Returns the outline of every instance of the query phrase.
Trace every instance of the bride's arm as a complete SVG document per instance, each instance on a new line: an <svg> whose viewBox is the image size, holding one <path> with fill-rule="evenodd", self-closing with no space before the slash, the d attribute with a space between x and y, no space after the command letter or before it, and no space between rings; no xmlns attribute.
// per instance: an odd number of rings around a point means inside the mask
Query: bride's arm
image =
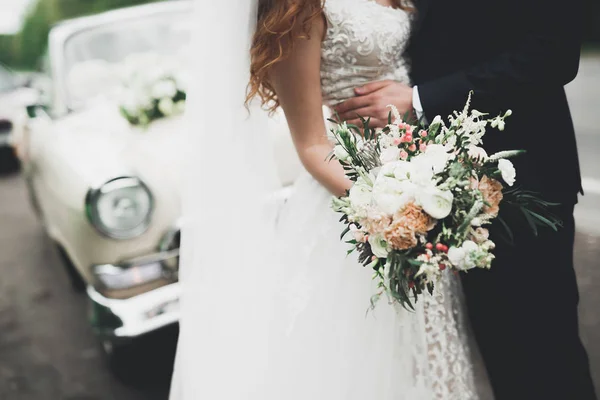
<svg viewBox="0 0 600 400"><path fill-rule="evenodd" d="M287 120L298 155L304 166L311 175L332 193L339 196L344 195L346 190L351 187L351 183L346 177L342 167L337 161L326 161L333 147L326 136L326 128L323 115L320 76L321 42L324 33L325 25L321 19L317 19L312 23L309 38L296 39L291 54L287 58L274 66L270 77Z"/></svg>

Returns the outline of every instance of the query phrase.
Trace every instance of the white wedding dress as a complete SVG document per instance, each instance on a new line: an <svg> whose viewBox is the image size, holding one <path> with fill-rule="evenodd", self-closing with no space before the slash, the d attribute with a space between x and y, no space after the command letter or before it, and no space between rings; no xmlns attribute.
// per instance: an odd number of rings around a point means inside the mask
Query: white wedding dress
<svg viewBox="0 0 600 400"><path fill-rule="evenodd" d="M280 208L265 206L260 214L266 229L257 231L256 223L227 246L221 246L227 254L210 258L211 249L221 244L197 232L209 226L219 229L220 217L207 213L183 235L182 282L185 291L182 300L183 318L171 400L464 400L477 399L466 318L458 276L448 274L436 287L435 296L423 295L413 314L381 300L374 311L367 312L374 289L370 271L362 267L353 255L346 257L347 245L338 238L343 228L330 206L331 195L306 173L297 181L287 202ZM371 81L390 79L409 83L408 65L401 57L411 33L411 15L405 11L382 6L373 0L327 0L324 9L328 27L322 47L322 82L324 105L332 105L352 97L354 88ZM194 208L223 206L224 197L213 201L214 194L207 193L203 204L194 203ZM265 148L257 138L254 149L246 149L256 158ZM245 227L222 228L221 236ZM202 178L216 185L219 179L209 176ZM253 267L237 268L235 263L247 263Z"/></svg>

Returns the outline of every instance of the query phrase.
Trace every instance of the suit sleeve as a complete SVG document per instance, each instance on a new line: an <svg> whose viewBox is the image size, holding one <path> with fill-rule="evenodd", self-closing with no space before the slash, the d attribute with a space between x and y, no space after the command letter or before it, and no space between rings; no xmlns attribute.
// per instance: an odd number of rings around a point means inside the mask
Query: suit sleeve
<svg viewBox="0 0 600 400"><path fill-rule="evenodd" d="M569 2L553 0L522 0L525 4L522 10L514 11L527 13L529 21L520 42L502 53L484 62L428 82L419 83L419 94L425 115L448 115L454 110L461 109L464 105L468 92L472 90L477 98L495 101L517 96L521 92L555 86L563 86L575 78L578 71L582 38L583 0L573 0ZM510 21L505 22L510 25Z"/></svg>

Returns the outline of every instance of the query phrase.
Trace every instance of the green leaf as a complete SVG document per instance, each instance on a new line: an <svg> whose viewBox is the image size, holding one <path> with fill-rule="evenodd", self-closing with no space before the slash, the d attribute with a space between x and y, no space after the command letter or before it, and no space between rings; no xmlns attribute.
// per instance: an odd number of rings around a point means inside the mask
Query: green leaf
<svg viewBox="0 0 600 400"><path fill-rule="evenodd" d="M350 226L347 226L342 233L340 237L340 240L343 240L344 236L350 231Z"/></svg>
<svg viewBox="0 0 600 400"><path fill-rule="evenodd" d="M506 222L502 217L497 217L497 219L503 227L505 231L508 236L509 242L509 244L513 245L514 243L514 236L511 229L510 228Z"/></svg>
<svg viewBox="0 0 600 400"><path fill-rule="evenodd" d="M538 231L537 226L535 222L527 209L523 207L521 207L521 210L525 217L533 232L534 236L538 236Z"/></svg>

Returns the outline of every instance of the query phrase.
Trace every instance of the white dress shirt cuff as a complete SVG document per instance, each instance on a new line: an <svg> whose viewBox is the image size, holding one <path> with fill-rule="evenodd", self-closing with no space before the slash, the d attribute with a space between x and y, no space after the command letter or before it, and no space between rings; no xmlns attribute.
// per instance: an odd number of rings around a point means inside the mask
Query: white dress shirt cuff
<svg viewBox="0 0 600 400"><path fill-rule="evenodd" d="M413 90L413 99L412 97L413 108L415 111L416 115L419 120L425 119L424 112L421 102L419 94L418 87L414 85Z"/></svg>

